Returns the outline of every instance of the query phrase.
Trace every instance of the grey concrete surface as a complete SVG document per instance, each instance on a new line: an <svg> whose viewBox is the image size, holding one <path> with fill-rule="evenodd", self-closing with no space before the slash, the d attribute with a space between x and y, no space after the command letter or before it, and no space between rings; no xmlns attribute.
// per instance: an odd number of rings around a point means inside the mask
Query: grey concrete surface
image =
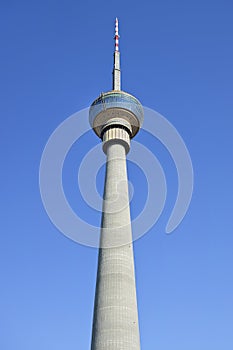
<svg viewBox="0 0 233 350"><path fill-rule="evenodd" d="M119 131L109 133L109 139L105 138L105 148L107 157L105 185L101 231L101 247L99 251L98 267L96 289L94 312L91 350L140 350L140 343L135 279L133 245L131 241L132 237L127 178L126 157L126 145L116 138L111 140L111 135L119 135ZM120 246L113 246L126 241L131 242ZM112 244L113 248L103 248Z"/></svg>

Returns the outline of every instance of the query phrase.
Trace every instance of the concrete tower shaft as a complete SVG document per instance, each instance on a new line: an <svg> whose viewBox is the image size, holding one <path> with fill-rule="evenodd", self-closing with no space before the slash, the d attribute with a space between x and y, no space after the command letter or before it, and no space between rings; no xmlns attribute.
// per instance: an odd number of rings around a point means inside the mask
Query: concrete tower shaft
<svg viewBox="0 0 233 350"><path fill-rule="evenodd" d="M135 281L134 264L129 204L125 147L121 144L108 142L106 146L107 159L104 198L101 233L101 247L110 246L113 248L100 248L99 254L97 280L94 312L92 341L91 350L140 350L140 344ZM126 241L130 242L126 245L120 246L115 246L121 244Z"/></svg>

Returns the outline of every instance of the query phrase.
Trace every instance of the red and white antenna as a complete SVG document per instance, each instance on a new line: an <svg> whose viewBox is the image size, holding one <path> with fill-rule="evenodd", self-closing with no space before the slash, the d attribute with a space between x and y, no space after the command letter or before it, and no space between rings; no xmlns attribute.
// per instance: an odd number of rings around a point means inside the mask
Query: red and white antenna
<svg viewBox="0 0 233 350"><path fill-rule="evenodd" d="M115 51L119 51L119 38L118 23L118 18L116 18L115 23L115 38L114 36L115 42Z"/></svg>
<svg viewBox="0 0 233 350"><path fill-rule="evenodd" d="M115 23L115 34L114 38L115 44L114 58L113 77L113 90L121 90L121 79L120 64L120 60L119 43L119 39L118 22L118 18L116 18Z"/></svg>

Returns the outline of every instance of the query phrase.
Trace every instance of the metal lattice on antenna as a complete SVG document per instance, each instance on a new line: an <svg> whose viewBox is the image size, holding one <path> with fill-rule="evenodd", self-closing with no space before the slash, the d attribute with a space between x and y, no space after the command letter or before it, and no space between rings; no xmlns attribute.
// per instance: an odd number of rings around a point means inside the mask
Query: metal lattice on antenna
<svg viewBox="0 0 233 350"><path fill-rule="evenodd" d="M121 76L120 65L120 61L119 42L119 29L118 18L116 18L115 23L115 34L114 38L115 44L114 58L113 77L113 90L121 90Z"/></svg>
<svg viewBox="0 0 233 350"><path fill-rule="evenodd" d="M115 51L119 51L119 35L118 22L118 18L116 18L115 23L115 38L114 36L115 42Z"/></svg>

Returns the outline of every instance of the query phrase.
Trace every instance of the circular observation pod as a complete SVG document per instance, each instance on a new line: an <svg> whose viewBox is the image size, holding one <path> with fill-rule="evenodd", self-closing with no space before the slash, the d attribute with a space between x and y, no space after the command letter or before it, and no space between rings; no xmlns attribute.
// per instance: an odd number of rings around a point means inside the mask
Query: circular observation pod
<svg viewBox="0 0 233 350"><path fill-rule="evenodd" d="M129 133L131 138L134 137L139 130L142 125L144 117L143 107L139 101L133 96L125 92L112 90L106 93L102 93L91 105L89 111L89 121L96 134L101 138L102 138L103 131L107 128L117 126L127 130Z"/></svg>

